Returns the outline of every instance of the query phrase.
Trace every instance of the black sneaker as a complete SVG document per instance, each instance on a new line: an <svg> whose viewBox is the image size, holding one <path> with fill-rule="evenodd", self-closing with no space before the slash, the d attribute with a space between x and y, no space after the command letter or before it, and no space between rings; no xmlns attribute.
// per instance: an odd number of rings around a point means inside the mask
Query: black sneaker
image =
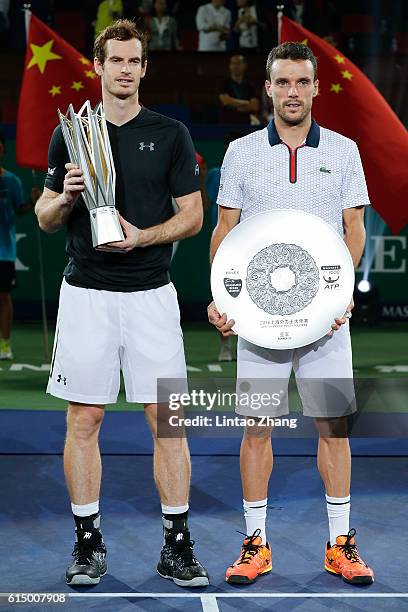
<svg viewBox="0 0 408 612"><path fill-rule="evenodd" d="M106 574L107 570L106 558L107 550L102 538L102 533L98 530L86 531L80 530L76 530L77 538L72 555L74 558L74 563L66 570L66 583L69 585L94 585L100 583L100 578Z"/></svg>
<svg viewBox="0 0 408 612"><path fill-rule="evenodd" d="M159 575L164 578L173 580L176 585L184 587L200 587L209 585L209 577L206 570L195 557L193 551L194 541L190 540L190 535L189 531L185 531L174 534L168 534L165 538L165 544L162 549L160 559L157 568Z"/></svg>

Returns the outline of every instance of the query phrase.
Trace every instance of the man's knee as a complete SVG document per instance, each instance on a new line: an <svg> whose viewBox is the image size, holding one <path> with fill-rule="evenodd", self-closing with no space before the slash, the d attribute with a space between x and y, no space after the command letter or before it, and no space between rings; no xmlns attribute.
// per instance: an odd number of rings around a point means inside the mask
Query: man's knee
<svg viewBox="0 0 408 612"><path fill-rule="evenodd" d="M337 469L339 460L342 464L346 458L350 457L350 448L349 439L346 437L325 437L319 436L319 444L318 463L321 459L326 463L328 468L331 467ZM323 455L319 454L323 451Z"/></svg>
<svg viewBox="0 0 408 612"><path fill-rule="evenodd" d="M342 417L332 418L315 418L316 425L319 435L320 439L335 440L348 439L349 427L349 421L347 416Z"/></svg>
<svg viewBox="0 0 408 612"><path fill-rule="evenodd" d="M249 446L254 448L267 446L271 443L272 427L270 426L255 425L245 426L244 436L243 440L245 444Z"/></svg>
<svg viewBox="0 0 408 612"><path fill-rule="evenodd" d="M174 440L179 440L186 435L184 427L182 424L184 415L183 413L175 412L170 409L168 404L155 404L151 403L144 406L146 419L155 442Z"/></svg>
<svg viewBox="0 0 408 612"><path fill-rule="evenodd" d="M88 440L99 433L99 431L104 415L104 411L103 407L94 405L90 406L74 403L70 403L68 406L67 419L67 436L73 436L79 440Z"/></svg>

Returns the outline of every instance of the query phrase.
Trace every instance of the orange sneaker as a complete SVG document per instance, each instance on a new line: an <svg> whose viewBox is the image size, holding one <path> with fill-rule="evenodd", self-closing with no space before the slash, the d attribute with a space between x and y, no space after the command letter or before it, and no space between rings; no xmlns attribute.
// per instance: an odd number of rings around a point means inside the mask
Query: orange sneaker
<svg viewBox="0 0 408 612"><path fill-rule="evenodd" d="M249 584L254 582L259 575L269 573L272 569L271 550L269 544L262 545L262 540L260 536L260 529L258 529L250 536L246 534L242 547L240 556L232 565L228 567L226 574L226 581L231 584Z"/></svg>
<svg viewBox="0 0 408 612"><path fill-rule="evenodd" d="M336 543L331 547L329 541L326 546L324 567L329 572L337 575L341 575L344 581L351 584L370 584L374 582L374 572L360 557L355 541L354 537L356 533L356 529L351 529L347 535L341 535L336 538Z"/></svg>

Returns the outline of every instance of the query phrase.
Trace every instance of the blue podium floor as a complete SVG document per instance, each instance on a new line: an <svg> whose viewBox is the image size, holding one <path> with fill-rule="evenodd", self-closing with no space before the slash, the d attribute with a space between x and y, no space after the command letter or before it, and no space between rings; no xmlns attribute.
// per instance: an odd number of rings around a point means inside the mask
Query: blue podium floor
<svg viewBox="0 0 408 612"><path fill-rule="evenodd" d="M224 582L225 569L239 554L242 537L237 531L244 531L238 456L196 456L192 458L193 466L190 525L197 555L210 572L211 584L207 589L185 591L158 576L155 570L162 542L160 507L152 476L152 458L148 456L104 456L101 504L102 529L108 549L108 573L97 587L73 590L65 585L64 574L73 546L73 523L64 482L61 457L54 455L0 455L1 510L0 519L0 592L72 593L66 605L26 605L6 604L4 597L0 604L0 611L23 610L43 611L57 609L88 612L188 611L221 612L271 610L275 612L386 610L408 610L408 569L405 554L408 549L408 457L355 457L353 463L351 525L357 529L357 542L363 557L375 570L376 582L369 587L354 587L323 571L323 551L328 532L323 490L313 457L276 457L269 493L268 533L273 553L273 572L248 587L232 587Z"/></svg>

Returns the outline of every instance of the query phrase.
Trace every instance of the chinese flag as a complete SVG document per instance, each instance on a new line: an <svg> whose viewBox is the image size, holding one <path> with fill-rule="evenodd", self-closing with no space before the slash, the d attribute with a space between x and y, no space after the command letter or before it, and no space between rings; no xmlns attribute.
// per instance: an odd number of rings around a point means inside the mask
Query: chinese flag
<svg viewBox="0 0 408 612"><path fill-rule="evenodd" d="M57 109L64 113L71 102L77 111L88 98L94 106L101 98L101 87L99 78L94 72L92 63L60 37L35 16L31 15L22 85L19 101L17 124L16 151L18 164L40 170L47 170L47 160L48 146L52 133L58 122Z"/></svg>
<svg viewBox="0 0 408 612"><path fill-rule="evenodd" d="M313 101L313 115L322 126L338 132L356 141L361 155L366 177L370 199L374 207L394 233L399 232L408 222L408 132L391 108L369 79L350 61L334 47L290 19L282 17L281 42L292 41L305 43L312 49L318 60L319 95Z"/></svg>

